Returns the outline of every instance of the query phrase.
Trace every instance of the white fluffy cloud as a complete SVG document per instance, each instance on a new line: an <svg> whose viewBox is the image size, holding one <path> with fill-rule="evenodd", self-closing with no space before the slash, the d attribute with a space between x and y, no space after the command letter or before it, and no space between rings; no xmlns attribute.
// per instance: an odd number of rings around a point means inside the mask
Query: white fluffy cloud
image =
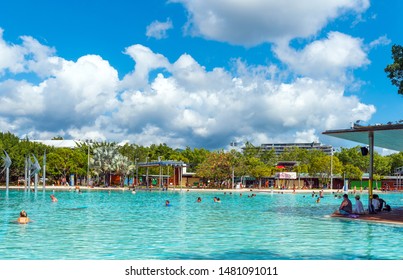
<svg viewBox="0 0 403 280"><path fill-rule="evenodd" d="M75 62L54 56L55 50L41 44L36 40L27 36L23 36L21 45L13 46L0 40L0 45L6 50L5 54L15 53L19 55L9 56L9 62L2 64L4 73L8 72L16 74L23 73L33 73L41 80L36 84L22 80L3 78L0 83L0 123L10 123L14 130L29 134L36 130L42 135L46 135L47 131L53 132L77 126L92 125L99 116L114 110L117 104L116 95L119 81L117 71L110 66L108 62L95 55L88 55L80 58ZM2 125L0 129L9 130L9 126ZM0 61L4 61L2 57Z"/></svg>
<svg viewBox="0 0 403 280"><path fill-rule="evenodd" d="M152 52L149 48L142 45L137 44L126 48L125 53L131 57L136 63L134 71L130 73L125 76L122 82L122 87L133 88L143 88L147 86L149 82L149 75L150 71L160 68L168 68L170 64L169 63L166 57L160 54L156 54Z"/></svg>
<svg viewBox="0 0 403 280"><path fill-rule="evenodd" d="M148 37L152 37L158 39L162 39L167 38L167 32L168 30L173 28L173 24L171 20L168 18L165 22L155 21L150 24L146 29L146 36Z"/></svg>
<svg viewBox="0 0 403 280"><path fill-rule="evenodd" d="M365 52L362 40L348 35L337 32L330 32L327 38L310 43L305 48L300 51L294 50L287 45L281 44L274 47L274 51L281 61L287 64L295 73L306 76L322 79L324 78L345 80L345 74L347 70L359 68L370 63Z"/></svg>
<svg viewBox="0 0 403 280"><path fill-rule="evenodd" d="M189 14L188 31L195 36L201 36L206 38L240 45L251 46L266 42L271 42L288 41L294 38L303 38L311 36L315 34L325 26L328 22L345 13L352 12L358 14L363 12L369 8L369 0L308 0L304 1L296 0L251 0L247 1L235 0L171 0L171 2L182 3L187 9Z"/></svg>
<svg viewBox="0 0 403 280"><path fill-rule="evenodd" d="M56 56L54 50L29 37L23 37L22 45L12 45L0 40L1 47L14 54L12 62L2 63L2 72L29 72L38 76L39 82L35 83L4 76L0 81L0 130L8 130L21 136L28 135L33 138L48 138L58 135L68 138L82 139L87 138L120 142L126 140L142 145L164 143L173 147L195 147L216 148L223 147L235 139L247 140L258 144L271 141L309 141L317 140L321 131L336 127L346 127L352 120L368 120L375 111L374 106L361 103L356 96L344 96L344 83L336 82L294 65L310 62L312 67L326 62L335 72L365 65L367 57L361 53L361 41L338 33L330 33L329 38L310 44L301 52L279 53L288 64L304 76L287 82L278 81L279 71L274 65L247 65L238 59L235 74L222 68L207 70L188 54L184 54L172 63L162 54L155 53L144 45L134 45L126 48L126 54L135 61L135 69L120 80L117 71L108 62L98 55L84 55L76 61L70 61ZM337 63L333 62L324 54L332 50L340 52ZM316 61L305 59L310 53L319 56ZM345 46L344 51L340 46L342 42Z"/></svg>
<svg viewBox="0 0 403 280"><path fill-rule="evenodd" d="M8 44L3 38L3 34L4 30L0 27L0 77L7 70L13 73L23 72L24 68L24 59L25 51L23 47L21 46Z"/></svg>
<svg viewBox="0 0 403 280"><path fill-rule="evenodd" d="M247 136L248 140L287 141L294 140L311 142L318 139L318 132L335 127L345 127L353 120L360 118L369 119L375 111L374 106L363 104L354 96L347 97L343 95L344 88L328 81L309 78L298 79L291 83L280 83L257 76L253 70L249 74L244 71L251 68L243 66L244 76L234 77L223 69L205 70L190 55L182 55L178 60L168 67L171 71L169 77L159 74L147 91L127 90L121 95L122 103L118 110L110 117L110 122L125 128L131 140L155 137L154 141L165 141L182 147L188 145L195 146L203 144L213 147L225 145L230 140Z"/></svg>
<svg viewBox="0 0 403 280"><path fill-rule="evenodd" d="M21 36L22 44L20 45L13 45L4 41L3 36L3 29L0 28L0 78L7 71L14 74L32 72L43 78L54 74L60 67L63 61L61 58L54 56L55 50L52 48L42 45L35 39L29 36Z"/></svg>

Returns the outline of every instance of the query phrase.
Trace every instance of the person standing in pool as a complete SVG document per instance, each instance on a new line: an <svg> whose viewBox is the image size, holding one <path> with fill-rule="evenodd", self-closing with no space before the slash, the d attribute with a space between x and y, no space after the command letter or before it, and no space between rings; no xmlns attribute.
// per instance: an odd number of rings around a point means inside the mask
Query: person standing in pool
<svg viewBox="0 0 403 280"><path fill-rule="evenodd" d="M20 216L17 220L17 222L21 224L25 224L31 221L29 220L31 219L29 219L25 210L23 210L20 212Z"/></svg>
<svg viewBox="0 0 403 280"><path fill-rule="evenodd" d="M59 200L52 194L51 193L50 197L52 201L52 202L56 202Z"/></svg>

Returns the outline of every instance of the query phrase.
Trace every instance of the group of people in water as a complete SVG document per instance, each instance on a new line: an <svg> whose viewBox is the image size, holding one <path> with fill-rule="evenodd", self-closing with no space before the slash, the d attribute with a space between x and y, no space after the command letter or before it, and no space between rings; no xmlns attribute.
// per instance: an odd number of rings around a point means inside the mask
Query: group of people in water
<svg viewBox="0 0 403 280"><path fill-rule="evenodd" d="M23 209L20 213L20 215L17 220L17 223L22 224L26 224L32 221L28 218L28 215L26 211L24 210ZM58 200L53 193L52 195L51 193L50 198L52 202L57 202Z"/></svg>
<svg viewBox="0 0 403 280"><path fill-rule="evenodd" d="M360 195L355 195L355 205L353 205L347 194L343 194L343 200L340 205L338 210L335 211L335 214L347 215L356 214L360 215L366 213L363 204L360 199ZM391 207L381 198L377 194L373 194L372 199L372 204L369 208L369 213L374 213L382 211L391 211ZM18 219L17 220L18 223L23 224L29 223L31 221L28 217L28 215L25 210L22 210ZM319 191L319 196L315 195L315 192L312 193L312 197L317 197L316 203L319 203L321 198L323 198L323 191ZM52 202L57 202L58 200L53 193L52 195L51 193L50 198ZM214 197L213 200L217 203L221 202L220 197ZM171 206L170 201L166 199L165 206ZM203 200L199 196L196 201L199 203ZM257 194L251 194L253 195L247 197L253 197ZM337 195L334 196L337 197Z"/></svg>
<svg viewBox="0 0 403 280"><path fill-rule="evenodd" d="M338 210L334 213L339 214L345 215L358 214L365 214L366 212L360 199L360 195L355 195L355 203L354 208L351 201L348 196L348 194L343 194L343 200L340 205ZM369 210L370 213L376 213L382 211L391 211L391 207L386 203L386 201L381 198L380 198L378 194L373 194L372 199L372 205L370 205Z"/></svg>

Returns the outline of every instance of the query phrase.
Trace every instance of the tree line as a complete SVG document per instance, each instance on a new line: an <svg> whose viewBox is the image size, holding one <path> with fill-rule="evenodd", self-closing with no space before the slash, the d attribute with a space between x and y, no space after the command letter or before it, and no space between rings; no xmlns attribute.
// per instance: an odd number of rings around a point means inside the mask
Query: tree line
<svg viewBox="0 0 403 280"><path fill-rule="evenodd" d="M42 164L46 151L46 175L49 183L54 183L68 177L71 173L80 178L86 179L88 173L93 178L97 178L100 185L108 185L112 174L122 177L121 186L127 177L134 177L136 171L141 174L145 174L145 167L136 167L136 163L156 161L156 159L182 161L187 165L187 171L196 173L202 182L215 187L226 182L230 184L233 176L238 177L247 176L255 178L256 182L261 185L262 179L273 176L276 172L283 171L276 166L278 161L297 161L297 165L288 170L318 178L321 184L329 183L331 175L343 175L347 178L358 180L362 179L363 174L368 172L369 166L369 156L362 156L360 146L349 148L342 148L331 156L319 150L308 150L295 147L287 149L279 156L272 150L262 149L258 146L248 143L241 149L211 151L203 148L196 148L174 149L163 143L158 145L153 144L147 147L128 143L122 146L112 142L78 142L76 148L57 148L25 139L20 139L16 136L8 132L0 134L0 152L6 151L12 160L12 164L10 168L10 182L16 183L19 178L24 178L25 168L25 157L34 155ZM396 168L403 166L403 152L383 156L375 151L374 156L374 179L379 180L384 176L393 175ZM150 167L149 174L159 174L159 167ZM173 176L173 167L163 173ZM5 177L4 172L0 176L0 180L4 185Z"/></svg>

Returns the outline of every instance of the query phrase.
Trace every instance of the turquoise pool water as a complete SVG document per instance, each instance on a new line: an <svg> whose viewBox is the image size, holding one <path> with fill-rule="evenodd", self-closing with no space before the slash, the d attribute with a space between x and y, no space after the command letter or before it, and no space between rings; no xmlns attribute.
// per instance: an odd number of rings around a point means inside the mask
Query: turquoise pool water
<svg viewBox="0 0 403 280"><path fill-rule="evenodd" d="M238 193L210 192L138 192L134 195L129 191L84 191L80 194L75 192L55 192L58 202L52 203L49 197L52 191L33 193L11 190L7 197L5 191L0 191L0 260L63 260L67 259L82 260L142 260L147 259L168 260L240 260L256 260L277 259L284 260L399 259L403 259L403 227L399 226L371 223L330 218L329 215L337 208L341 201L329 193L318 203L308 194L285 194L257 193L256 197L249 198L250 193L244 193L241 197ZM403 205L403 194L381 194L390 206ZM23 208L34 222L24 225L14 223ZM167 198L171 201L172 206L166 208L164 203ZM220 197L222 203L213 203L214 196ZM366 206L367 196L362 195L362 200ZM198 196L202 198L202 203L195 203Z"/></svg>

